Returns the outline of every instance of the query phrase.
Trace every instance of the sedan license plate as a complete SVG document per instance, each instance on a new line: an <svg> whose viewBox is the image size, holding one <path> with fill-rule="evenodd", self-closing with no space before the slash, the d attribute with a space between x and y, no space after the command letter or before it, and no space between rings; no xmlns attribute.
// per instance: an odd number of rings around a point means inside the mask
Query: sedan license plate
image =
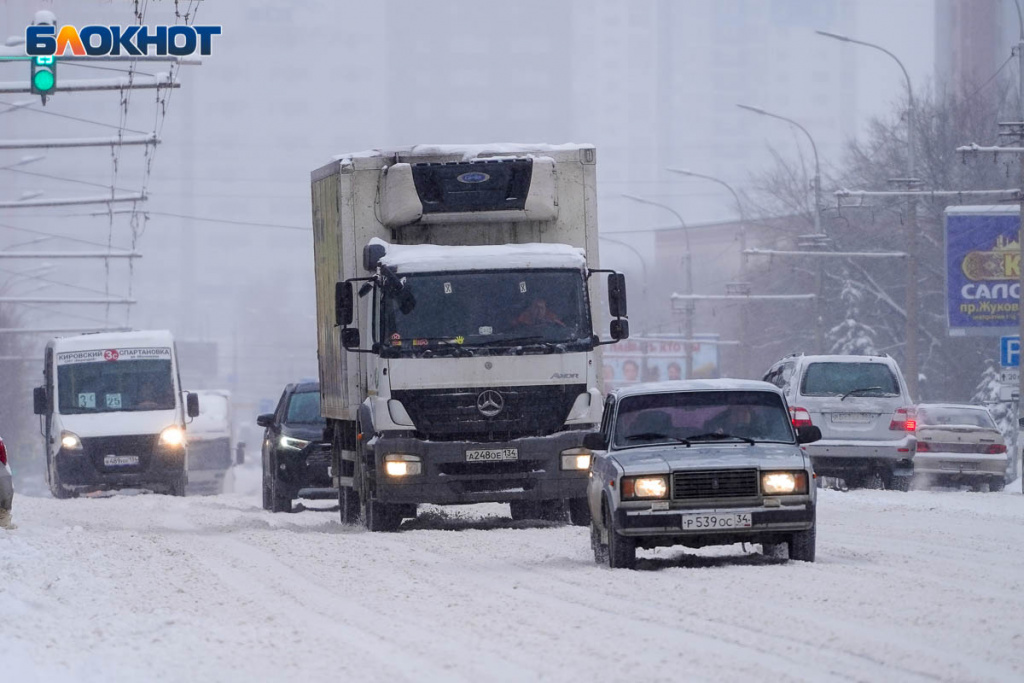
<svg viewBox="0 0 1024 683"><path fill-rule="evenodd" d="M122 466L139 465L139 456L135 455L120 456L116 455L104 455L104 466Z"/></svg>
<svg viewBox="0 0 1024 683"><path fill-rule="evenodd" d="M876 415L871 413L833 413L831 417L832 422L839 423L867 423L871 422L875 419Z"/></svg>
<svg viewBox="0 0 1024 683"><path fill-rule="evenodd" d="M708 529L713 530L747 528L752 527L752 518L751 513L739 513L735 514L683 514L681 525L683 530L689 530Z"/></svg>
<svg viewBox="0 0 1024 683"><path fill-rule="evenodd" d="M504 449L478 449L466 451L466 460L470 462L476 461L480 462L495 461L513 461L518 460L518 449L514 448L508 448Z"/></svg>
<svg viewBox="0 0 1024 683"><path fill-rule="evenodd" d="M948 461L941 461L940 464L941 469L945 470L960 471L976 471L978 467L977 463Z"/></svg>

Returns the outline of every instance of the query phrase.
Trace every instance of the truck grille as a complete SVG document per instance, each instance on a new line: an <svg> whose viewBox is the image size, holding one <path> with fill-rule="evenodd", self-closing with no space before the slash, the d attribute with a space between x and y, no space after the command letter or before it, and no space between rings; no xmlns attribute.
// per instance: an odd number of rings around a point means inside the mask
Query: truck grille
<svg viewBox="0 0 1024 683"><path fill-rule="evenodd" d="M672 495L674 500L683 500L756 497L759 493L757 469L745 469L741 470L711 470L673 472L673 491Z"/></svg>
<svg viewBox="0 0 1024 683"><path fill-rule="evenodd" d="M404 390L393 392L394 398L402 402L421 436L436 440L471 440L481 442L496 442L530 436L546 436L562 429L573 404L579 395L586 392L586 384L566 385L471 388L457 389ZM484 415L478 407L481 397L486 392L500 393L501 411L492 416Z"/></svg>

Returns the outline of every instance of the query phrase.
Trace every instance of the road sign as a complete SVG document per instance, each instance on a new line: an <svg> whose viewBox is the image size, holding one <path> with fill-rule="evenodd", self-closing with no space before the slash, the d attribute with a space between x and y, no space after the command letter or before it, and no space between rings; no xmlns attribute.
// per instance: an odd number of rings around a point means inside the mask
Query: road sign
<svg viewBox="0 0 1024 683"><path fill-rule="evenodd" d="M1020 363L1020 339L1019 335L1001 336L1000 349L1001 365L1004 367L1019 367Z"/></svg>
<svg viewBox="0 0 1024 683"><path fill-rule="evenodd" d="M1000 387L999 394L999 400L1004 401L1017 401L1019 398L1019 393L1017 387L1010 385L1004 385Z"/></svg>
<svg viewBox="0 0 1024 683"><path fill-rule="evenodd" d="M1000 374L1000 380L1001 384L1016 387L1019 385L1020 377L1020 371L1018 367L1017 369L1002 370Z"/></svg>

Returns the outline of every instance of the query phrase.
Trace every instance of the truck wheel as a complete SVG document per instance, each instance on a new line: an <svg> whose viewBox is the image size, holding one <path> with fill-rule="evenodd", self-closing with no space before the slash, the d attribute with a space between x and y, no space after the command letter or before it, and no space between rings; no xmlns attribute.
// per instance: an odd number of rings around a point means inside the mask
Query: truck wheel
<svg viewBox="0 0 1024 683"><path fill-rule="evenodd" d="M814 562L815 558L816 542L816 524L807 530L794 533L789 540L789 559L794 560L808 562Z"/></svg>
<svg viewBox="0 0 1024 683"><path fill-rule="evenodd" d="M371 500L364 506L363 514L366 527L370 532L395 532L399 529L402 519L400 507Z"/></svg>
<svg viewBox="0 0 1024 683"><path fill-rule="evenodd" d="M571 524L575 526L587 526L591 524L591 516L587 498L576 498L570 499L568 503L569 511L569 516Z"/></svg>
<svg viewBox="0 0 1024 683"><path fill-rule="evenodd" d="M608 537L608 558L610 568L634 569L636 564L636 542L634 538L623 536L617 532L613 516L606 510Z"/></svg>
<svg viewBox="0 0 1024 683"><path fill-rule="evenodd" d="M51 471L50 486L51 493L55 499L68 499L74 497L74 493L66 488L63 484L57 467L56 462L54 462Z"/></svg>
<svg viewBox="0 0 1024 683"><path fill-rule="evenodd" d="M341 486L339 489L339 503L341 524L355 524L359 523L360 508L359 493L352 487Z"/></svg>
<svg viewBox="0 0 1024 683"><path fill-rule="evenodd" d="M602 565L609 563L609 547L601 541L600 533L595 522L590 521L591 545L594 556L595 564Z"/></svg>

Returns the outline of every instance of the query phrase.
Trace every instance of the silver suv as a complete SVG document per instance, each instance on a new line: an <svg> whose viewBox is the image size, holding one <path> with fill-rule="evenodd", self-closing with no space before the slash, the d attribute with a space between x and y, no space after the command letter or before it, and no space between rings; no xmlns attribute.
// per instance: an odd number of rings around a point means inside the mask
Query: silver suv
<svg viewBox="0 0 1024 683"><path fill-rule="evenodd" d="M812 355L791 355L773 364L763 378L784 390L795 427L813 424L821 429L822 439L805 447L812 459L817 476L842 478L849 487L880 487L904 491L908 490L914 473L913 459L916 447L914 412L904 378L897 363L890 356Z"/></svg>

